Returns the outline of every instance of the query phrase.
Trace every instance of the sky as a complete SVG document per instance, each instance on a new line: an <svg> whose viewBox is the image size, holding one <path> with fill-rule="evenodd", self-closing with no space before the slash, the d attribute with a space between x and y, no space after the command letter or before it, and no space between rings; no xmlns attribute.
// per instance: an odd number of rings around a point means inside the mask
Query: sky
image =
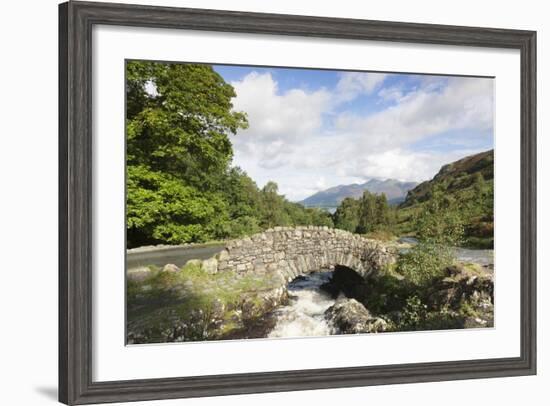
<svg viewBox="0 0 550 406"><path fill-rule="evenodd" d="M432 178L442 165L471 154L493 148L494 79L486 78L300 69L248 67L214 65L214 69L235 89L237 96L233 100L233 110L247 112L249 128L238 132L231 139L234 149L234 165L242 168L261 188L270 180L277 182L280 192L292 201L299 201L321 190L342 184L363 183L372 178L420 182Z"/></svg>

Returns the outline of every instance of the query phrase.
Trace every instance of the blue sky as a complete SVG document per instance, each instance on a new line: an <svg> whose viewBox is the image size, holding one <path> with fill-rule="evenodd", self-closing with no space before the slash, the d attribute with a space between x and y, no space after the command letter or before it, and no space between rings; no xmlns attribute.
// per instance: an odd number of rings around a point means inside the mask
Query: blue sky
<svg viewBox="0 0 550 406"><path fill-rule="evenodd" d="M345 72L325 70L223 66L218 65L213 68L236 89L237 96L233 101L235 110L247 112L250 128L238 132L232 139L235 153L234 164L245 170L261 187L269 180L277 181L280 191L291 200L298 201L320 190L341 184L361 183L373 178L421 181L432 178L442 165L467 155L493 148L493 103L494 79L366 72Z"/></svg>

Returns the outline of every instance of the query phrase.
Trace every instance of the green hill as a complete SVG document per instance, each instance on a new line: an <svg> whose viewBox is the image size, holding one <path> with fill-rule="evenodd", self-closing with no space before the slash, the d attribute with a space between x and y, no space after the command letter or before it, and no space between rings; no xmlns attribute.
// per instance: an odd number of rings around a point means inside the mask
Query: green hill
<svg viewBox="0 0 550 406"><path fill-rule="evenodd" d="M432 180L423 182L408 192L407 197L398 210L398 232L406 234L414 234L414 222L415 214L429 201L436 190L443 192L450 208L459 214L463 222L465 231L465 245L481 248L493 248L493 231L494 223L493 214L494 150L484 152L469 156L443 166Z"/></svg>

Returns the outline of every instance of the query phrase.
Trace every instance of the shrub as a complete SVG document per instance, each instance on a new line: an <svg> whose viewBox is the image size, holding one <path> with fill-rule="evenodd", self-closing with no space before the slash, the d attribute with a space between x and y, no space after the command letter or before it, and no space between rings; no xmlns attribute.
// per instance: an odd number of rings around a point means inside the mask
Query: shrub
<svg viewBox="0 0 550 406"><path fill-rule="evenodd" d="M399 322L395 328L399 331L416 330L438 330L464 328L463 317L445 306L439 309L433 311L429 311L427 306L417 295L407 298L406 304L402 311Z"/></svg>
<svg viewBox="0 0 550 406"><path fill-rule="evenodd" d="M416 296L412 296L406 299L406 304L401 314L401 322L399 326L401 330L414 330L420 327L425 320L427 315L427 306Z"/></svg>
<svg viewBox="0 0 550 406"><path fill-rule="evenodd" d="M365 236L368 238L374 239L382 241L390 241L396 238L394 234L390 231L386 229L377 229L366 234Z"/></svg>
<svg viewBox="0 0 550 406"><path fill-rule="evenodd" d="M439 244L419 243L406 252L401 254L397 261L397 269L404 277L417 286L425 287L438 278L442 277L445 268L452 264L454 257L451 248Z"/></svg>

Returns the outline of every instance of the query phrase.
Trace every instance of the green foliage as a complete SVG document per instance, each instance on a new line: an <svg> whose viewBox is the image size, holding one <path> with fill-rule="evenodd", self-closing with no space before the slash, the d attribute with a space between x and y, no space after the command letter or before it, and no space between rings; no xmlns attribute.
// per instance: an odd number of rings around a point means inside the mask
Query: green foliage
<svg viewBox="0 0 550 406"><path fill-rule="evenodd" d="M396 237L390 229L377 229L377 230L370 232L364 235L368 238L373 239L375 239L381 241L390 241L395 239Z"/></svg>
<svg viewBox="0 0 550 406"><path fill-rule="evenodd" d="M332 227L334 226L333 222L332 217L327 211L317 208L305 208L305 218L300 222L294 222L294 225L306 225L325 226Z"/></svg>
<svg viewBox="0 0 550 406"><path fill-rule="evenodd" d="M464 158L460 160L444 166L436 176L430 181L424 182L409 192L406 201L399 207L395 230L396 234L415 234L423 239L431 238L430 235L443 235L450 241L442 241L450 244L468 246L480 248L493 248L493 212L494 208L493 169L493 150ZM444 216L439 215L437 221L431 221L427 215L419 222L416 214L426 211L444 212ZM419 228L426 235L419 235ZM462 238L456 238L462 234Z"/></svg>
<svg viewBox="0 0 550 406"><path fill-rule="evenodd" d="M415 245L408 251L400 255L397 261L397 269L407 280L418 286L424 287L428 286L436 279L442 277L445 268L453 263L454 257L450 247L426 243L420 243Z"/></svg>
<svg viewBox="0 0 550 406"><path fill-rule="evenodd" d="M360 204L358 200L348 197L343 199L339 206L337 208L333 216L335 227L352 232L356 230L359 222L360 210Z"/></svg>
<svg viewBox="0 0 550 406"><path fill-rule="evenodd" d="M443 275L444 268L451 265L455 259L452 247L462 243L464 232L464 228L462 218L452 199L445 195L443 188L438 186L432 190L430 199L414 217L416 234L420 241L408 251L398 256L397 269L410 281L416 285L425 287Z"/></svg>
<svg viewBox="0 0 550 406"><path fill-rule="evenodd" d="M334 226L338 228L353 232L364 234L382 230L388 230L394 222L395 214L389 205L385 194L378 195L365 191L360 199L345 198L337 208L333 216Z"/></svg>
<svg viewBox="0 0 550 406"><path fill-rule="evenodd" d="M329 213L316 209L307 209L298 204L289 202L279 194L277 184L269 181L261 191L254 181L238 167L231 167L233 152L229 137L248 126L245 113L234 111L231 99L236 96L233 86L228 84L208 65L163 63L132 61L126 65L127 115L126 119L127 143L127 244L129 248L146 244L200 242L250 235L273 226L308 225L333 225Z"/></svg>
<svg viewBox="0 0 550 406"><path fill-rule="evenodd" d="M235 95L234 89L221 78L209 65L171 64L132 61L127 63L127 97L129 107L127 111L127 155L128 165L146 165L153 171L166 173L184 181L189 185L200 187L214 185L225 172L232 157L232 149L229 135L236 133L239 128L246 128L247 124L245 113L234 112L231 100ZM146 85L155 87L156 91L152 94L145 91Z"/></svg>
<svg viewBox="0 0 550 406"><path fill-rule="evenodd" d="M457 210L457 206L452 197L445 195L443 187L437 186L431 192L431 199L423 206L423 210L415 215L415 227L416 235L421 241L435 245L445 245L450 246L459 245L462 241L464 233L464 228L461 211Z"/></svg>
<svg viewBox="0 0 550 406"><path fill-rule="evenodd" d="M228 170L227 175L222 185L221 190L229 209L229 216L234 219L238 219L242 217L248 217L259 218L262 214L262 196L256 184L243 170L238 167L233 167Z"/></svg>
<svg viewBox="0 0 550 406"><path fill-rule="evenodd" d="M275 281L268 278L250 275L238 277L231 271L221 272L213 275L206 273L199 264L188 264L178 272L166 272L155 268L142 281L128 280L127 287L128 319L130 330L146 328L147 334L146 339L142 338L143 342L166 342L166 330L182 329L179 334L186 342L216 338L211 336L212 332L224 335L239 327L232 320L242 304L245 294L248 300L263 303L257 295L267 289L272 289ZM223 321L223 329L219 331L213 320Z"/></svg>
<svg viewBox="0 0 550 406"><path fill-rule="evenodd" d="M363 195L359 201L359 214L358 225L356 231L359 233L366 233L372 231L378 219L377 212L377 197L366 190Z"/></svg>
<svg viewBox="0 0 550 406"><path fill-rule="evenodd" d="M128 240L135 244L151 242L164 242L171 243L203 241L210 238L224 237L218 234L215 225L226 220L226 206L220 195L201 191L191 186L187 186L172 176L161 172L153 172L145 166L127 166L127 220Z"/></svg>
<svg viewBox="0 0 550 406"><path fill-rule="evenodd" d="M284 197L278 194L278 185L274 182L271 181L266 184L262 190L262 198L264 215L262 221L263 227L269 228L276 225L287 226L291 224L291 219L287 212L284 209Z"/></svg>
<svg viewBox="0 0 550 406"><path fill-rule="evenodd" d="M367 308L375 314L390 314L400 310L406 305L406 299L411 295L412 285L393 269L393 265L387 269L383 270L369 281L369 288L368 292L365 296L364 303Z"/></svg>
<svg viewBox="0 0 550 406"><path fill-rule="evenodd" d="M400 313L399 320L395 324L400 331L413 330L411 331L428 330L436 330L464 328L464 317L459 313L452 311L446 306L434 310L430 310L423 300L416 295L407 298L405 306Z"/></svg>
<svg viewBox="0 0 550 406"><path fill-rule="evenodd" d="M404 329L409 329L414 330L418 328L426 318L427 314L427 305L424 304L419 297L415 295L407 298L405 306L401 314L401 320L400 327Z"/></svg>
<svg viewBox="0 0 550 406"><path fill-rule="evenodd" d="M220 224L219 233L221 235L225 238L225 237L229 237L234 238L241 237L258 233L262 231L262 227L260 226L259 221L256 217L248 216L240 216L230 220L227 222Z"/></svg>

